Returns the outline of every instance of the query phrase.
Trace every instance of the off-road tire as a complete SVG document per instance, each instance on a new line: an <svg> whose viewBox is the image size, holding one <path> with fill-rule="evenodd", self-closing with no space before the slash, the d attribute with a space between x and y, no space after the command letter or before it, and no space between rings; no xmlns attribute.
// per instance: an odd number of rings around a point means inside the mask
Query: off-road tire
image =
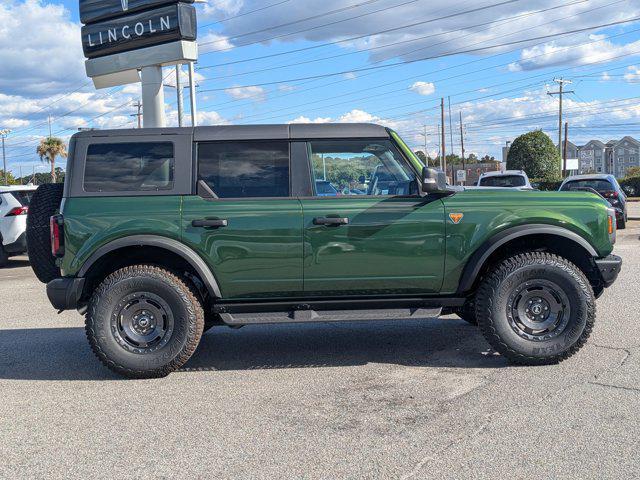
<svg viewBox="0 0 640 480"><path fill-rule="evenodd" d="M475 305L475 300L476 299L472 298L467 300L463 306L459 308L457 308L455 312L458 317L472 325L477 326L478 324L476 316Z"/></svg>
<svg viewBox="0 0 640 480"><path fill-rule="evenodd" d="M514 363L529 365L555 364L573 355L585 344L593 328L596 310L594 293L590 284L582 271L571 262L557 255L541 252L531 252L516 255L501 262L483 279L476 296L476 314L480 328L485 338L494 349ZM555 337L547 339L543 337L533 340L521 337L512 326L514 314L508 303L522 285L533 285L541 281L552 282L561 289L570 312L562 318L568 318L566 326Z"/></svg>
<svg viewBox="0 0 640 480"><path fill-rule="evenodd" d="M2 244L2 238L0 238L0 268L5 267L8 261L8 255L5 250Z"/></svg>
<svg viewBox="0 0 640 480"><path fill-rule="evenodd" d="M156 266L146 265L136 265L120 269L108 276L98 287L92 295L86 316L85 325L86 334L92 349L101 362L114 372L130 378L156 378L163 377L184 365L196 350L202 336L204 324L204 313L197 293L189 281L172 272ZM137 350L121 338L117 332L121 321L122 304L128 297L137 296L143 299L145 295L149 297L154 296L165 302L167 309L167 316L172 321L172 332L164 344L160 343L155 350L142 348Z"/></svg>
<svg viewBox="0 0 640 480"><path fill-rule="evenodd" d="M56 263L51 251L50 229L49 225L50 217L59 210L63 194L63 183L58 183L40 185L33 196L29 206L26 235L29 260L32 268L36 276L41 282L46 283L61 276L60 270Z"/></svg>

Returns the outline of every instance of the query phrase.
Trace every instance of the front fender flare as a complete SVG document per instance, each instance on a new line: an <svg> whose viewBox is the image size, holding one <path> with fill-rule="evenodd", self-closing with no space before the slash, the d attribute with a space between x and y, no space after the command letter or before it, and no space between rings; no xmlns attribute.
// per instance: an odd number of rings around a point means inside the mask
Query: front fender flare
<svg viewBox="0 0 640 480"><path fill-rule="evenodd" d="M105 255L111 252L122 248L136 246L146 246L162 248L178 255L191 265L200 277L211 295L217 298L222 298L221 290L212 272L206 263L196 252L179 241L166 237L151 235L133 235L114 240L98 248L84 263L78 273L78 277L85 277L90 268L101 258Z"/></svg>
<svg viewBox="0 0 640 480"><path fill-rule="evenodd" d="M506 243L515 239L531 235L538 235L543 234L563 237L572 241L584 248L592 257L598 257L597 251L588 241L578 234L565 228L557 226L540 224L530 224L509 228L496 234L484 242L471 256L467 262L462 272L458 289L458 293L467 293L473 286L477 277L486 261L496 250Z"/></svg>

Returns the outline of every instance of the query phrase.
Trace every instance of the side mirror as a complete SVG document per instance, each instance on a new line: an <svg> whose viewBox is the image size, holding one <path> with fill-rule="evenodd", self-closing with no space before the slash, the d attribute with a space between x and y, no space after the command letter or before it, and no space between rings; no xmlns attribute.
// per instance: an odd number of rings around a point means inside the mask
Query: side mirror
<svg viewBox="0 0 640 480"><path fill-rule="evenodd" d="M447 192L446 175L445 173L432 168L425 167L422 170L422 174L421 189L424 194L442 193Z"/></svg>

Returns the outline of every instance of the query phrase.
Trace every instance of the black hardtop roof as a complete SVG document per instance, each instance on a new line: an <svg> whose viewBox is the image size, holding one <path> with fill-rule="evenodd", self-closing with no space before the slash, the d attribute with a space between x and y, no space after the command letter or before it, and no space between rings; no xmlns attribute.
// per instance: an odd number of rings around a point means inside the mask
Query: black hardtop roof
<svg viewBox="0 0 640 480"><path fill-rule="evenodd" d="M388 138L389 134L386 128L377 124L359 123L326 123L324 124L283 124L261 125L231 125L172 128L115 129L111 130L87 130L76 133L73 137L80 138L93 138L123 136L158 135L193 135L195 141L269 140L282 139L314 139L325 138L329 139L348 138Z"/></svg>

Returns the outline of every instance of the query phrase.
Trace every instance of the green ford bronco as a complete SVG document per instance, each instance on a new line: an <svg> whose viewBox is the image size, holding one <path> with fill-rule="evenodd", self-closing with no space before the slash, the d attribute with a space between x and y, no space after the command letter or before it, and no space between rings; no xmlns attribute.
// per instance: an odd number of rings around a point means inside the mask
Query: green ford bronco
<svg viewBox="0 0 640 480"><path fill-rule="evenodd" d="M27 239L35 273L47 286L47 295L56 310L76 309L86 316L86 335L95 354L107 367L128 377L161 377L181 367L193 355L204 331L215 325L238 327L251 324L421 318L453 313L479 327L492 348L514 362L531 365L555 363L573 355L588 339L595 319L595 299L617 279L622 259L611 254L616 234L615 213L602 198L588 192L552 192L465 189L446 186L443 174L424 167L396 133L382 126L365 124L294 125L229 126L80 132L72 137L65 185L42 185L33 197L28 219Z"/></svg>

